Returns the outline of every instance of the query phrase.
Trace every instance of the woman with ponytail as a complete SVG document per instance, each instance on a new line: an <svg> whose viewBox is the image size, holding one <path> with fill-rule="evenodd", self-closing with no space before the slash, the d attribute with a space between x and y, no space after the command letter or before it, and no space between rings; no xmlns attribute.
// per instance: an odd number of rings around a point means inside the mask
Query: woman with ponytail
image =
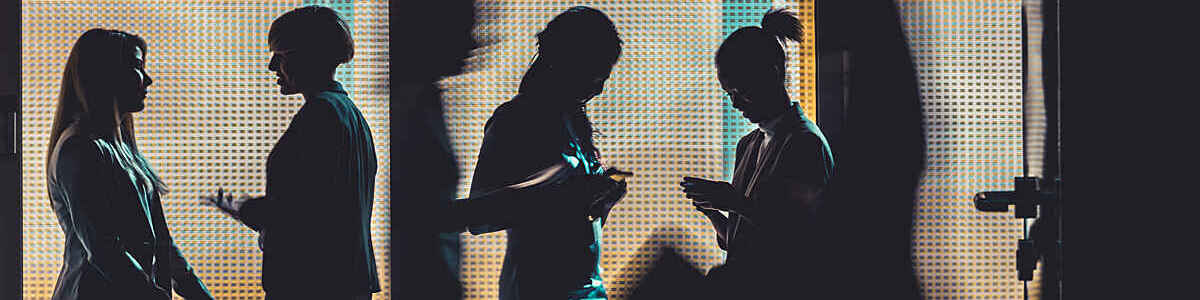
<svg viewBox="0 0 1200 300"><path fill-rule="evenodd" d="M117 30L91 29L80 36L71 50L66 65L50 138L46 169L51 203L66 238L63 264L52 299L171 299L172 290L187 299L213 299L173 241L163 214L161 196L166 193L165 186L138 149L133 129L132 114L143 110L148 86L153 82L145 71L146 43L141 37Z"/></svg>
<svg viewBox="0 0 1200 300"><path fill-rule="evenodd" d="M600 153L593 140L594 131L586 113L585 104L600 92L621 52L621 41L612 21L601 11L588 7L572 7L553 18L537 36L538 51L532 64L522 79L518 94L511 100L497 108L485 126L485 133L471 185L471 198L520 182L543 169L566 162L576 177L586 178L580 188L528 193L521 197L554 199L543 203L561 207L545 207L500 224L472 224L468 229L473 235L507 229L508 239L505 259L500 280L499 299L607 299L600 272L601 229L612 207L626 192L626 184L603 176L615 171L602 168L599 161Z"/></svg>
<svg viewBox="0 0 1200 300"><path fill-rule="evenodd" d="M716 52L716 67L721 86L729 96L734 107L759 128L745 135L737 144L735 168L732 183L687 177L680 183L687 198L692 198L694 207L709 218L717 234L718 245L728 253L725 264L709 271L708 276L720 293L735 293L743 298L747 295L776 297L790 294L787 290L809 281L801 274L779 277L779 271L793 272L798 270L803 273L806 250L820 245L788 245L790 241L812 240L814 213L820 204L820 195L833 173L833 158L826 139L818 127L804 115L797 104L791 101L786 90L786 54L782 46L788 41L801 42L802 28L794 11L773 8L764 15L761 27L751 26L738 29L727 38Z"/></svg>

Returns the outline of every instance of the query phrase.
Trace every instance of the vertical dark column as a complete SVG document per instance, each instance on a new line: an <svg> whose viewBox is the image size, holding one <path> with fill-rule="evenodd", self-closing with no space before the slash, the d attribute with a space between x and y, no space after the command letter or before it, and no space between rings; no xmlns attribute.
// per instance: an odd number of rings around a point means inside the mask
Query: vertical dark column
<svg viewBox="0 0 1200 300"><path fill-rule="evenodd" d="M912 216L918 186L925 164L925 139L919 91L913 60L895 3L887 0L855 1L818 0L816 4L818 74L827 75L829 63L839 67L833 83L819 82L830 77L818 78L818 112L826 112L833 106L843 108L841 124L831 124L819 118L822 131L840 125L829 144L835 153L835 174L826 190L822 205L817 212L819 244L832 246L816 250L818 254L808 259L814 270L810 275L815 299L921 299L911 260ZM862 288L862 282L869 282L870 288Z"/></svg>
<svg viewBox="0 0 1200 300"><path fill-rule="evenodd" d="M4 1L0 5L0 11L4 12L0 17L0 112L3 132L0 132L0 170L0 299L19 299L21 288L21 180L20 129L19 115L20 109L20 6L18 1Z"/></svg>
<svg viewBox="0 0 1200 300"><path fill-rule="evenodd" d="M1054 192L1061 192L1055 182L1061 175L1060 107L1061 107L1059 88L1060 84L1059 67L1059 0L1044 0L1042 10L1044 28L1042 46L1044 94L1046 113L1046 135L1043 152L1044 156L1042 179L1044 183L1042 189ZM1054 300L1061 299L1061 281L1062 269L1061 250L1057 245L1062 239L1062 206L1061 195L1052 203L1042 205L1041 218L1043 236L1039 238L1040 242L1050 244L1039 249L1043 256L1043 266L1041 288L1042 299Z"/></svg>

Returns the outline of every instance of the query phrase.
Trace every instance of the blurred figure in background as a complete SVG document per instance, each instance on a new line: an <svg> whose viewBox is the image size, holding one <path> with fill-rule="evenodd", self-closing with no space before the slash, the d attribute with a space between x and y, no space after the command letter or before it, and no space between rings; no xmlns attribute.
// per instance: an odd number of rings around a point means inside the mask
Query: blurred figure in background
<svg viewBox="0 0 1200 300"><path fill-rule="evenodd" d="M470 0L421 1L416 7L409 6L399 9L402 34L395 34L399 55L393 55L394 78L398 78L392 94L400 101L393 101L390 120L399 138L393 149L393 184L392 241L393 289L433 299L461 299L464 294L459 280L460 236L463 227L450 222L452 205L458 186L459 170L447 132L442 109L442 89L436 84L440 79L461 73L472 50L478 47L471 33L475 23L474 1Z"/></svg>
<svg viewBox="0 0 1200 300"><path fill-rule="evenodd" d="M886 0L841 1L818 0L815 6L819 29L818 53L843 50L848 53L845 80L847 94L842 104L846 112L840 135L833 146L838 162L838 169L824 194L825 199L816 211L818 231L816 242L825 246L817 247L806 263L818 277L796 281L817 296L813 299L920 299L911 253L913 212L917 189L925 167L925 142L924 123L915 67L895 2Z"/></svg>

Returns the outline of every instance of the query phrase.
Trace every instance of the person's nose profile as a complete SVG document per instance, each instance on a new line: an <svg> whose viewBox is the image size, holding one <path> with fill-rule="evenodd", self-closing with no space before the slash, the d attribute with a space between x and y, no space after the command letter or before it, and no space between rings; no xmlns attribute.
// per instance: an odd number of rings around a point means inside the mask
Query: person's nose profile
<svg viewBox="0 0 1200 300"><path fill-rule="evenodd" d="M279 61L278 54L272 54L268 65L268 69L271 71L278 71L279 69Z"/></svg>

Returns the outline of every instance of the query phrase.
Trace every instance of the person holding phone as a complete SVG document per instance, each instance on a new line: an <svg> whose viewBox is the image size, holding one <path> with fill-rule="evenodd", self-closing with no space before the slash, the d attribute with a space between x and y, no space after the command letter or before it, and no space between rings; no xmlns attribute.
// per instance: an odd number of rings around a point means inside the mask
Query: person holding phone
<svg viewBox="0 0 1200 300"><path fill-rule="evenodd" d="M371 129L360 111L341 84L334 79L336 68L354 57L354 44L350 29L338 13L331 8L319 6L306 6L287 12L272 23L267 37L272 56L267 67L278 76L279 92L284 95L302 94L304 102L266 160L266 196L231 198L222 193L206 199L258 232L263 255L262 285L268 299L370 299L372 294L381 290L371 235L371 219L374 202L377 161Z"/></svg>
<svg viewBox="0 0 1200 300"><path fill-rule="evenodd" d="M820 205L821 193L833 174L834 164L831 150L823 134L817 126L805 116L796 103L791 102L786 90L786 55L781 44L788 40L801 41L802 28L794 11L773 8L764 16L761 27L753 26L740 28L723 41L716 54L716 67L721 86L728 94L734 107L759 128L742 137L737 145L735 167L732 183L687 177L680 183L687 198L692 199L694 207L709 218L716 232L719 247L728 252L725 264L709 271L708 276L720 290L733 295L774 297L785 296L798 278L773 276L780 271L788 272L802 270L804 247L817 247L821 245L790 245L790 241L805 241L814 219L813 214Z"/></svg>
<svg viewBox="0 0 1200 300"><path fill-rule="evenodd" d="M600 152L593 140L594 131L585 109L586 102L600 94L621 52L621 40L613 22L602 12L593 8L578 6L568 9L553 18L537 36L538 50L536 57L522 79L517 96L497 108L487 123L471 187L472 197L519 181L548 166L564 162L571 176L596 179L577 189L526 195L556 200L544 202L546 206L523 218L507 224L477 224L467 228L475 235L507 229L508 236L506 253L500 280L499 299L607 299L601 275L600 262L602 228L611 209L626 192L626 183L619 181L621 172L601 167ZM595 203L588 209L571 210L561 207L582 201Z"/></svg>

